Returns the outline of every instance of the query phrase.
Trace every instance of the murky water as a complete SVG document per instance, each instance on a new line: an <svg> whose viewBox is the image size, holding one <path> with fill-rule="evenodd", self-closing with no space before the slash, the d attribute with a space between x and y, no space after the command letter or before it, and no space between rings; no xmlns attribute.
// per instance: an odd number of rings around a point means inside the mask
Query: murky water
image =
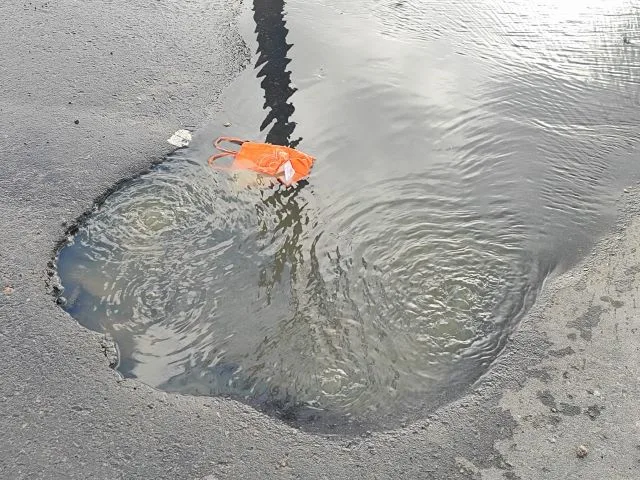
<svg viewBox="0 0 640 480"><path fill-rule="evenodd" d="M486 372L549 274L575 261L611 220L610 207L625 183L638 176L640 49L640 11L636 2L587 0L579 2L521 1L432 2L428 1L256 0L241 23L256 53L253 64L227 92L225 111L196 133L191 147L180 150L149 173L128 182L101 205L60 252L59 269L69 312L84 325L114 335L120 350L120 372L159 388L187 393L231 396L309 428L392 427L457 395ZM295 190L264 188L250 175L229 176L206 166L212 139L223 133L298 147L318 157L309 183Z"/></svg>

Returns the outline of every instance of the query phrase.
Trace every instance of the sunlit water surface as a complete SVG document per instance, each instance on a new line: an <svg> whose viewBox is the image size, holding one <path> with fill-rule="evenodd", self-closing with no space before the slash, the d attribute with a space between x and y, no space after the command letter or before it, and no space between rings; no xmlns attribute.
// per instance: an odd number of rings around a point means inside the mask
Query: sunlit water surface
<svg viewBox="0 0 640 480"><path fill-rule="evenodd" d="M84 325L113 335L120 349L120 372L161 389L203 395L228 395L308 428L392 427L456 396L487 371L549 274L573 263L611 221L611 204L627 181L637 176L638 112L640 69L640 13L635 2L475 1L458 2L343 0L305 1L257 0L242 20L245 36L257 53L252 65L226 92L225 110L195 134L194 142L146 174L129 181L101 204L60 252L59 267L67 310ZM294 190L264 188L251 175L212 171L206 163L213 139L221 133L297 146L319 158L307 186Z"/></svg>

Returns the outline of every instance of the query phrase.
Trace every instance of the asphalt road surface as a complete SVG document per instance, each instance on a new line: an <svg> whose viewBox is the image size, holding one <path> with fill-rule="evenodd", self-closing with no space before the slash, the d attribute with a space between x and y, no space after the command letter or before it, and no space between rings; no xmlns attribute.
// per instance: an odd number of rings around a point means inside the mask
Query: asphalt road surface
<svg viewBox="0 0 640 480"><path fill-rule="evenodd" d="M640 354L640 323L635 300L640 272L640 231L635 188L621 194L619 224L581 265L549 281L535 308L523 320L498 364L464 397L399 430L353 437L316 435L299 432L244 405L222 399L168 395L131 380L124 381L109 367L99 335L83 329L54 303L47 282L47 266L67 227L119 181L144 169L168 153L167 137L180 128L201 126L220 106L220 93L248 63L249 53L234 23L242 6L236 1L150 2L60 0L53 2L3 2L0 6L2 50L0 57L0 347L0 478L157 478L188 479L249 478L618 479L640 479Z"/></svg>

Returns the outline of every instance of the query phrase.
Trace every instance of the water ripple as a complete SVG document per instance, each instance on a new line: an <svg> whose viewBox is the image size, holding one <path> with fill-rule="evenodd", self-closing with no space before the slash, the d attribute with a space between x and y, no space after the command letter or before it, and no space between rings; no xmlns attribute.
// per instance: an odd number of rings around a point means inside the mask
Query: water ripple
<svg viewBox="0 0 640 480"><path fill-rule="evenodd" d="M516 212L495 208L488 217L455 194L456 186L445 178L427 176L396 178L365 186L320 208L308 191L245 192L230 197L231 188L201 175L202 168L183 163L142 177L108 199L91 221L81 229L71 246L61 252L61 274L69 292L72 312L90 325L99 309L101 326L113 333L120 345L124 372L169 390L231 395L301 415L331 415L380 420L393 414L400 404L420 398L425 403L463 386L485 371L545 274L523 250L521 229Z"/></svg>

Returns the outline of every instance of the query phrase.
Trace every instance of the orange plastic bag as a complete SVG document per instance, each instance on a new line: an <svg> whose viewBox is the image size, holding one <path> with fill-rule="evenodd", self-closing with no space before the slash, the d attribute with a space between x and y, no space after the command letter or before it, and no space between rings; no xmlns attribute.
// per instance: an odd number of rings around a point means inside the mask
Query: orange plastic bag
<svg viewBox="0 0 640 480"><path fill-rule="evenodd" d="M214 146L222 152L211 156L208 160L209 165L217 169L246 170L251 170L258 173L275 178L286 186L290 186L309 176L312 167L315 159L311 156L289 147L264 143L259 143L228 137L220 137L214 142ZM214 161L226 156L233 156L233 163L228 167L215 166ZM232 143L241 146L238 151L229 150L221 146L222 142Z"/></svg>

